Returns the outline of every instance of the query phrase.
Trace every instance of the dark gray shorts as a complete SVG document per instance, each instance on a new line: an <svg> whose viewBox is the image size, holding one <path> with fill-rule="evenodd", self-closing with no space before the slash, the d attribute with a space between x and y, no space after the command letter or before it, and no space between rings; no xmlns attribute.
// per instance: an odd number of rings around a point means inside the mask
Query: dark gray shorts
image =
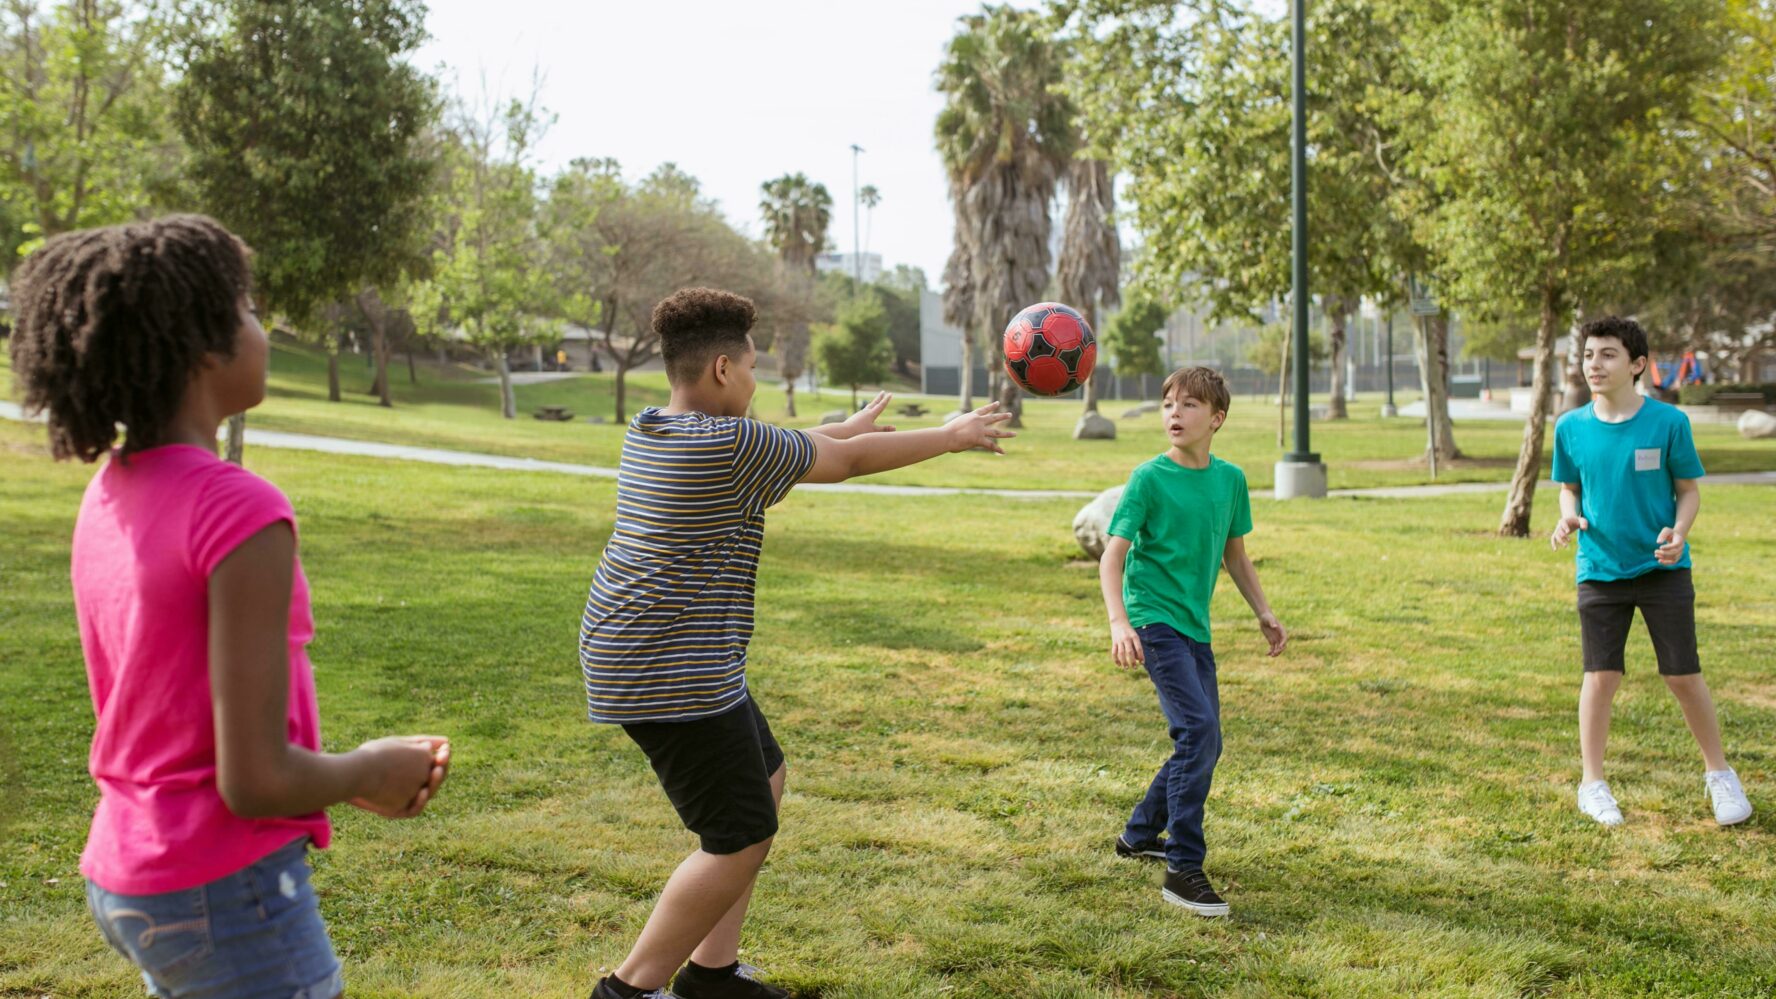
<svg viewBox="0 0 1776 999"><path fill-rule="evenodd" d="M784 755L757 703L749 696L746 702L719 715L687 721L624 724L625 733L643 750L684 826L699 837L702 850L712 854L733 854L773 837L778 829L777 811L769 779L784 763Z"/></svg>
<svg viewBox="0 0 1776 999"><path fill-rule="evenodd" d="M1694 592L1689 568L1671 570L1656 569L1628 580L1579 582L1577 604L1580 619L1585 671L1624 671L1624 648L1636 608L1640 611L1655 650L1659 674L1667 676L1693 675L1700 672L1694 614Z"/></svg>

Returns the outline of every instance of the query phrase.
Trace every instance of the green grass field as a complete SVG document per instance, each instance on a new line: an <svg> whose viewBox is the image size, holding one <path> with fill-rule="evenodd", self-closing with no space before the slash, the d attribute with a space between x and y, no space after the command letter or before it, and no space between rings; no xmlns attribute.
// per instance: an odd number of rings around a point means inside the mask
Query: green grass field
<svg viewBox="0 0 1776 999"><path fill-rule="evenodd" d="M343 402L327 402L324 355L280 341L273 354L270 399L248 417L252 425L269 429L608 466L617 463L623 429L610 421L614 413L614 381L608 373L516 388L520 418L506 422L498 414L498 388L488 373L457 366L420 365L420 384L410 386L405 364L396 363L392 375L395 409L383 409L364 393L371 379L361 356L341 358ZM1009 445L1016 458L976 454L875 476L868 481L909 485L1096 490L1123 483L1131 467L1166 447L1156 414L1120 420L1117 441L1077 442L1070 435L1082 407L1077 401L1027 400L1025 432ZM1311 442L1328 463L1332 488L1408 485L1433 481L1422 459L1424 432L1422 420L1379 418L1380 397L1363 399L1352 407L1352 420L1314 424ZM1276 407L1240 396L1215 444L1218 455L1242 465L1254 487L1269 488L1279 455ZM1523 436L1520 422L1458 422L1456 440L1470 459L1439 471L1436 482L1508 481ZM1729 426L1703 425L1694 431L1710 472L1776 470L1776 441L1744 441ZM757 399L758 416L786 425L812 426L824 411L849 408L849 392L800 399L801 419L787 419L779 384L761 384ZM629 411L666 401L667 389L663 373L640 373L629 378ZM921 401L933 413L915 420L890 413L897 427L935 426L956 401L947 398ZM535 421L529 414L542 405L564 405L576 413L577 423ZM1107 400L1101 410L1115 419L1137 403ZM584 422L593 415L606 418L603 425ZM1544 474L1552 455L1544 449Z"/></svg>
<svg viewBox="0 0 1776 999"><path fill-rule="evenodd" d="M1235 907L1231 920L1200 921L1160 902L1156 869L1114 859L1108 843L1168 747L1149 683L1109 664L1093 565L1080 559L1068 527L1077 502L795 494L771 514L750 676L790 759L782 832L757 895L744 953L805 998L922 997L1771 996L1776 986L1776 595L1776 490L1706 486L1695 546L1700 636L1729 751L1761 812L1744 826L1721 831L1708 814L1697 755L1637 627L1614 729L1612 778L1629 822L1605 831L1575 811L1577 655L1570 554L1492 536L1501 496L1256 504L1251 549L1294 644L1271 661L1231 585L1214 604L1227 744L1209 807L1210 872ZM691 847L638 753L616 729L585 724L574 648L580 604L611 522L614 488L606 481L393 463L257 448L247 460L294 499L320 628L313 648L329 749L392 731L440 731L455 738L453 780L425 817L399 824L336 808L337 846L317 857L317 885L355 997L583 996L597 970L619 962L667 873ZM89 468L49 462L37 427L0 425L0 998L140 996L136 975L102 944L84 911L77 861L95 792L83 768L92 721L67 581L67 539ZM614 453L610 428L495 422L449 403L491 400L485 385L431 383L392 414L304 398L281 350L277 391L260 424L597 461ZM1110 485L1158 445L1148 429L1082 459L1060 445L1072 411L1038 409L1027 451L995 461L954 455L909 475L930 482ZM1265 421L1242 401L1226 437L1258 481L1276 452ZM1416 434L1366 423L1319 437L1328 454L1381 454ZM1709 466L1770 464L1771 451L1704 437ZM1542 496L1535 528L1545 534L1554 504Z"/></svg>

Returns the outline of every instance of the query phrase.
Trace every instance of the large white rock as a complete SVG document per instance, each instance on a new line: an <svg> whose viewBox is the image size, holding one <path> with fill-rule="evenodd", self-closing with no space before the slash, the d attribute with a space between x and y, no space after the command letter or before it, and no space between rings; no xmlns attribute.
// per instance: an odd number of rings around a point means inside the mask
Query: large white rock
<svg viewBox="0 0 1776 999"><path fill-rule="evenodd" d="M1116 436L1116 427L1114 422L1096 411L1088 411L1081 416L1073 432L1073 439L1090 440L1114 440Z"/></svg>
<svg viewBox="0 0 1776 999"><path fill-rule="evenodd" d="M1158 412L1161 408L1161 403L1156 401L1142 404L1127 410L1122 414L1122 418L1130 419Z"/></svg>
<svg viewBox="0 0 1776 999"><path fill-rule="evenodd" d="M1107 530L1118 503L1124 487L1118 486L1104 491L1080 509L1073 520L1073 530L1077 541L1086 554L1094 559L1101 558L1108 538Z"/></svg>
<svg viewBox="0 0 1776 999"><path fill-rule="evenodd" d="M1765 412L1754 410L1748 410L1741 415L1737 425L1738 430L1742 437L1749 439L1776 438L1776 417Z"/></svg>
<svg viewBox="0 0 1776 999"><path fill-rule="evenodd" d="M833 410L823 414L820 420L821 425L834 424L843 422L848 418L848 414L842 410Z"/></svg>

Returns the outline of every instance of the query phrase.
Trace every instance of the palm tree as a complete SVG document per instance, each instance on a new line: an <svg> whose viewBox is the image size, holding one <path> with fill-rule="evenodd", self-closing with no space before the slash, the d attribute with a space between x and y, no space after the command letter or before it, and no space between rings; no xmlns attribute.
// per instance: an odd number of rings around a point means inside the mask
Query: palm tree
<svg viewBox="0 0 1776 999"><path fill-rule="evenodd" d="M1112 307L1120 303L1120 242L1113 217L1114 201L1114 181L1106 160L1080 157L1068 164L1067 181L1069 200L1057 277L1061 299L1080 310L1095 333L1098 329L1101 307ZM1097 378L1095 373L1084 385L1084 412L1097 413Z"/></svg>
<svg viewBox="0 0 1776 999"><path fill-rule="evenodd" d="M937 87L947 98L935 124L936 143L949 175L958 229L966 232L967 261L976 321L963 329L995 330L1023 307L1039 299L1049 282L1051 220L1049 210L1059 175L1073 151L1072 107L1058 91L1064 54L1051 35L1040 13L986 5L979 14L962 17L960 31L951 39L936 74ZM1003 403L1016 414L1018 397L1015 384L1004 378Z"/></svg>
<svg viewBox="0 0 1776 999"><path fill-rule="evenodd" d="M858 193L858 199L865 211L865 222L863 244L863 252L867 254L869 250L871 231L873 227L873 209L880 204L881 198L879 190L873 185L864 185Z"/></svg>
<svg viewBox="0 0 1776 999"><path fill-rule="evenodd" d="M762 198L759 207L764 219L768 241L778 252L780 258L790 270L810 275L814 274L816 258L826 245L833 201L824 185L810 181L803 173L784 175L761 185ZM781 372L784 378L788 416L796 416L794 392L795 381L803 372L809 345L809 328L805 322L791 322L785 330L782 344L778 352Z"/></svg>

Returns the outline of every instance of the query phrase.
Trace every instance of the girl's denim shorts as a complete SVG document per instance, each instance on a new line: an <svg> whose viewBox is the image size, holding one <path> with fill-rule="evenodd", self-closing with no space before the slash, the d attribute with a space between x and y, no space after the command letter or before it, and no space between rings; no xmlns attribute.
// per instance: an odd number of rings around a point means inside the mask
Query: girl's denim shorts
<svg viewBox="0 0 1776 999"><path fill-rule="evenodd" d="M150 895L122 895L87 882L87 905L107 942L140 968L149 994L162 999L333 999L343 992L342 974L318 909L307 858L308 840L301 838L237 872L193 889Z"/></svg>

